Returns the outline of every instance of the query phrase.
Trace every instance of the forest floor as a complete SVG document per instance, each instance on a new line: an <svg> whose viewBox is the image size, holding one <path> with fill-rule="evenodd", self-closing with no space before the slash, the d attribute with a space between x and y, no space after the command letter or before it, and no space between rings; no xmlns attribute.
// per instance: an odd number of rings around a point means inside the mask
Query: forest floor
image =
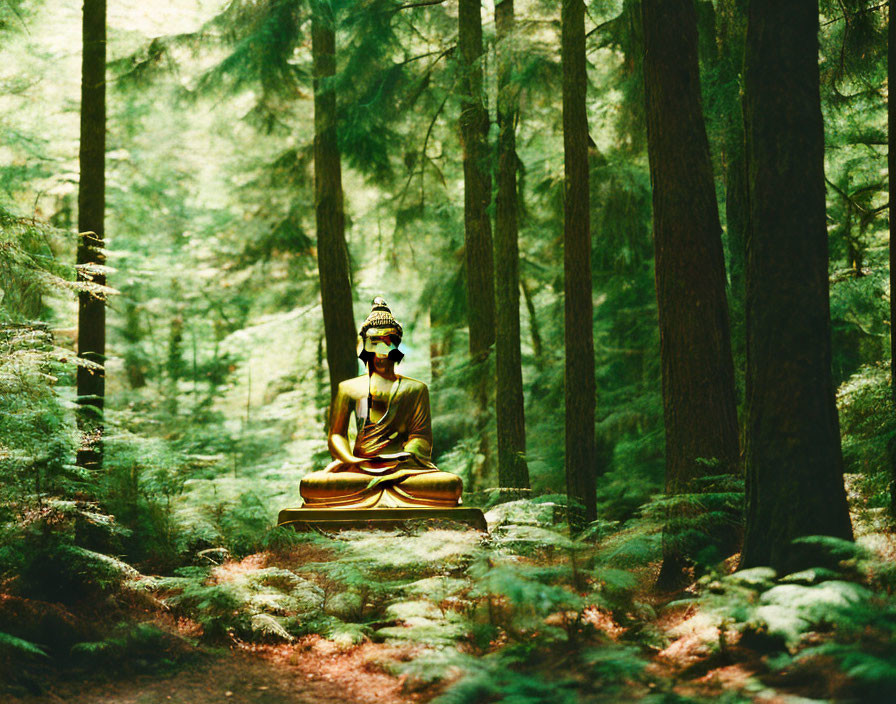
<svg viewBox="0 0 896 704"><path fill-rule="evenodd" d="M420 659L423 667L437 645L486 658L506 645L506 641L477 649L457 633L474 623L470 616L461 629L444 604L458 597L469 598L470 588L455 585L436 612L431 606L441 598L432 593L428 610L407 586L397 608L393 594L386 594L373 626L358 637L359 630L321 635L246 638L229 632L213 646L195 639L203 630L197 621L167 609L146 610L147 601L135 598L129 619L149 622L189 643L190 656L166 661L166 665L134 672L129 663L64 671L46 670L30 689L41 692L4 698L10 704L65 701L77 704L149 704L222 702L320 704L355 702L359 704L408 704L432 700L461 676L461 668L443 667L438 677L421 676L404 667ZM588 607L584 613L598 648L631 647L631 631L653 632L652 646L638 645L646 674L615 682L612 696L581 701L636 701L659 694L659 701L803 704L851 699L848 679L824 657L796 667L774 667L768 643L746 643L740 632L720 632L717 619L699 602L668 605L694 591L693 585L680 594L657 595L651 591L654 566L640 569L640 593L634 597L651 606L640 619L621 625L604 609ZM252 599L274 601L277 593L260 591L257 585L283 582L284 576L303 574L301 564L322 572L311 575L329 589L340 579L347 579L345 571L328 574L321 564L357 565L378 548L381 565L394 577L399 571L424 564L448 567L415 583L438 592L437 579L460 582L458 565L468 566L472 555L483 547L475 532L438 529L400 535L402 550L385 554L381 547L386 537L353 532L338 540L348 545L337 561L329 550L318 545L300 545L228 561L212 569L205 583L225 587L255 585ZM896 556L896 537L856 514L857 539L887 560ZM549 657L535 666L546 677L576 677L577 658L560 659L559 671ZM161 604L174 592L165 586L153 588L150 602ZM337 587L329 597L328 614L341 591ZM571 701L567 699L522 698L528 702ZM558 622L559 613L546 618L544 623ZM737 559L727 561L732 569Z"/></svg>
<svg viewBox="0 0 896 704"><path fill-rule="evenodd" d="M67 702L77 704L162 704L228 702L234 704L334 704L348 702L363 704L405 704L422 700L422 693L402 693L402 680L377 671L370 662L392 654L387 647L368 644L335 655L325 641L310 641L288 646L235 647L207 652L191 665L170 673L146 674L119 679L111 676L105 681L62 679L51 682L42 694L5 699L8 704L36 704L40 702Z"/></svg>
<svg viewBox="0 0 896 704"><path fill-rule="evenodd" d="M42 682L42 694L5 698L6 704L33 704L59 702L74 704L210 704L215 701L236 704L412 704L429 701L445 688L387 672L382 663L411 661L422 648L366 642L348 647L318 636L307 636L291 644L263 645L237 643L225 648L207 649L188 665L169 671L119 677L112 673L71 673ZM696 608L685 608L665 615L655 623L672 643L654 656L648 668L652 678L670 683L664 690L682 696L684 701L709 701L723 695L738 694L736 701L766 704L807 704L829 700L833 673L819 672L817 677L792 683L779 676L777 684L768 678L768 669L757 654L744 649L733 650L722 658L707 645L718 638L718 631ZM635 686L616 701L635 701L652 692L652 687ZM609 621L600 625L618 633L623 630Z"/></svg>
<svg viewBox="0 0 896 704"><path fill-rule="evenodd" d="M444 687L417 686L405 676L393 676L380 669L380 663L388 659L412 659L413 652L381 644L365 643L345 650L324 639L311 637L291 645L239 647L210 651L191 665L170 673L138 675L120 679L108 674L101 679L56 679L46 683L42 694L4 699L9 704L33 704L53 702L76 704L163 704L228 702L234 704L409 704L430 701ZM662 624L668 633L684 632L670 646L655 657L648 669L653 677L669 681L669 690L689 701L709 701L724 695L738 694L736 701L763 704L809 704L827 701L837 686L835 672L821 670L794 683L783 677L772 678L759 655L742 650L721 659L710 654L705 643L717 635L699 614L682 612ZM637 687L617 701L637 701L652 690Z"/></svg>

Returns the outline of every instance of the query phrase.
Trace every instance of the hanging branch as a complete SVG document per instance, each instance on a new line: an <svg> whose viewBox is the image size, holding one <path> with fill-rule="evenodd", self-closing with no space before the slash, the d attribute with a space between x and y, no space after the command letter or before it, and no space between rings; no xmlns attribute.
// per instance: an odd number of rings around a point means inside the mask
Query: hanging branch
<svg viewBox="0 0 896 704"><path fill-rule="evenodd" d="M445 0L421 0L420 2L408 3L398 6L392 10L394 12L398 12L405 9L410 9L444 4Z"/></svg>
<svg viewBox="0 0 896 704"><path fill-rule="evenodd" d="M841 8L844 9L844 16L834 18L820 24L820 27L825 27L836 22L844 20L849 22L850 18L871 12L876 11L888 6L890 2L885 2L872 7L866 8L853 13L850 16L847 11L843 8L841 3Z"/></svg>

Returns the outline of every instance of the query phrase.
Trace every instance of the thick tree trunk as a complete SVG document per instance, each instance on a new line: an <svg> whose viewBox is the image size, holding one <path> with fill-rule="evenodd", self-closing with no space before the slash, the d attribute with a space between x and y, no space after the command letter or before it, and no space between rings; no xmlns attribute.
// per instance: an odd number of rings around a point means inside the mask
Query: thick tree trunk
<svg viewBox="0 0 896 704"><path fill-rule="evenodd" d="M480 452L485 459L472 477L473 489L482 489L483 483L491 481L490 451L487 433L490 377L486 365L491 346L495 343L495 306L493 244L488 208L491 200L491 181L487 140L489 120L483 101L481 0L458 0L458 52L461 76L461 112L459 122L460 140L463 154L466 293L470 355L475 367L474 395L478 409L475 424L481 439Z"/></svg>
<svg viewBox="0 0 896 704"><path fill-rule="evenodd" d="M335 75L335 34L334 19L328 3L316 1L312 3L312 47L314 82L314 167L317 252L326 343L326 352L332 398L340 381L356 376L358 371L356 343L357 335L353 317L349 262L345 233L340 155L337 140L336 119L336 95L330 78Z"/></svg>
<svg viewBox="0 0 896 704"><path fill-rule="evenodd" d="M697 19L693 0L642 0L645 52L644 69L649 158L653 197L656 284L660 332L666 448L666 490L670 495L701 492L699 479L706 476L736 473L739 454L733 367L730 343L724 258L709 146L703 117L698 64ZM664 537L664 561L659 583L672 587L682 577L682 570L698 547L680 543L684 520L692 520L691 511L675 510ZM735 549L731 526L709 527L718 548L728 553Z"/></svg>
<svg viewBox="0 0 896 704"><path fill-rule="evenodd" d="M78 280L102 285L106 284L105 273L91 271L91 265L104 265L105 155L106 90L105 75L106 53L106 0L85 0L83 8L83 39L79 159L80 163L78 222L79 236L77 251ZM103 450L102 436L105 383L105 370L79 366L77 374L77 392L81 406L79 423L83 436L76 462L79 466L96 469L102 466ZM78 338L78 356L99 365L105 365L105 300L87 292L80 292L79 297Z"/></svg>
<svg viewBox="0 0 896 704"><path fill-rule="evenodd" d="M515 134L518 118L518 104L515 87L511 83L514 27L515 23L513 0L501 0L495 8L499 60L498 97L498 123L499 131L495 242L496 378L496 417L499 485L503 488L529 488L529 473L525 455L526 449L525 420L521 367L517 182L516 171L517 160Z"/></svg>
<svg viewBox="0 0 896 704"><path fill-rule="evenodd" d="M574 532L596 518L594 425L595 421L595 392L589 184L588 147L589 138L585 98L587 83L583 0L562 0L561 25L563 125L565 166L564 235L565 311L565 459L568 497L570 502L580 505L582 510L570 509L570 527Z"/></svg>
<svg viewBox="0 0 896 704"><path fill-rule="evenodd" d="M747 234L746 299L747 354L746 395L747 411L746 438L747 522L741 566L770 565L784 572L804 567L814 557L792 546L793 539L814 534L850 539L852 534L843 481L839 427L832 380L827 239L823 164L824 144L818 69L818 0L781 3L777 0L751 0L746 41L744 110L750 190L750 226Z"/></svg>

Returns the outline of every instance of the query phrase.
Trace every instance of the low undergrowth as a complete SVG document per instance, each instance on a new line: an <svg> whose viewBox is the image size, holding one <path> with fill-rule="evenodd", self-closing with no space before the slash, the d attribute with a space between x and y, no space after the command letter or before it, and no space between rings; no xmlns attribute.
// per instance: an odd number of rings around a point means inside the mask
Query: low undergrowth
<svg viewBox="0 0 896 704"><path fill-rule="evenodd" d="M285 660L314 658L309 643L326 642L331 652L348 653L382 644L381 654L363 666L392 677L401 696L448 704L485 701L510 703L634 701L661 702L756 701L777 691L834 701L884 701L896 696L896 570L867 547L828 539L814 539L825 564L793 575L777 575L765 568L729 573L724 564L714 566L673 603L656 598L653 589L660 549L660 524L648 514L625 524L601 524L581 539L569 539L551 502L522 500L501 504L490 511L491 534L418 524L399 531L348 531L331 535L287 533L264 539L271 549L236 559L226 549L203 551L196 564L177 568L169 576L146 576L110 558L103 562L105 573L66 605L7 593L0 602L0 665L6 668L9 692L39 692L47 672L78 678L86 673L169 672L223 646L265 653L294 653ZM76 550L84 575L98 571L84 566L102 558ZM741 673L736 685L721 683L733 670ZM358 675L336 669L333 678Z"/></svg>

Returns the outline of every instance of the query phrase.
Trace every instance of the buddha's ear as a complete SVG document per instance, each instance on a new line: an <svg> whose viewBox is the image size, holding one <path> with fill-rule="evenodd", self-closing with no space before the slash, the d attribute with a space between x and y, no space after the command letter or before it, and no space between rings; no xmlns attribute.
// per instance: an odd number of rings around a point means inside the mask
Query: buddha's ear
<svg viewBox="0 0 896 704"><path fill-rule="evenodd" d="M374 353L362 348L362 349L358 355L358 357L365 365L374 357Z"/></svg>
<svg viewBox="0 0 896 704"><path fill-rule="evenodd" d="M389 359L398 364L404 357L404 353L397 349L393 349L389 351L388 356Z"/></svg>

